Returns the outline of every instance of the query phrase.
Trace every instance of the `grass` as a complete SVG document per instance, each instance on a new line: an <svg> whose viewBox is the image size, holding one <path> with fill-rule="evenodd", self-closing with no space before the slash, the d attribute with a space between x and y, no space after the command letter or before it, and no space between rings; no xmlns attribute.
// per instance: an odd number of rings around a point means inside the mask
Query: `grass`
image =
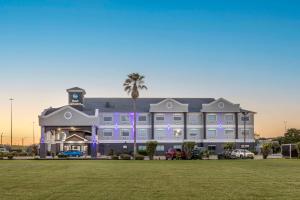
<svg viewBox="0 0 300 200"><path fill-rule="evenodd" d="M66 161L24 161L19 160L5 161L0 161L0 199L10 200L11 199L52 199L56 200L63 199L125 199L136 199L140 200L151 199L179 199L183 200L192 199L300 199L300 160L285 160L244 160L220 161L216 160L206 161L94 161L90 160L84 161L78 161L74 160Z"/></svg>

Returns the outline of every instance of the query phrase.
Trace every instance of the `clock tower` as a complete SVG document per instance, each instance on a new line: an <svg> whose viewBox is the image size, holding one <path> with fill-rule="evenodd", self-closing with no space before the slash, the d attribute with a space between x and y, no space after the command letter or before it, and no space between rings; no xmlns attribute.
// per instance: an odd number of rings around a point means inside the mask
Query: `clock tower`
<svg viewBox="0 0 300 200"><path fill-rule="evenodd" d="M85 90L78 87L74 87L74 88L67 89L69 101L69 105L76 106L83 106L84 95L86 94Z"/></svg>

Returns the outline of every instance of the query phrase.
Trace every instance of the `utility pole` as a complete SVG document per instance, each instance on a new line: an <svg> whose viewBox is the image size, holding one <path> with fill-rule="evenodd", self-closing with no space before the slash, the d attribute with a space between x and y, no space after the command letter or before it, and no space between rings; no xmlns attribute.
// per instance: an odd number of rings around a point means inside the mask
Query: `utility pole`
<svg viewBox="0 0 300 200"><path fill-rule="evenodd" d="M246 150L245 152L246 148L245 150L246 146L246 122L249 121L249 116L246 116L250 113L245 111L241 113L243 114L242 120L244 123L244 149L243 147L244 153L244 158L246 158Z"/></svg>
<svg viewBox="0 0 300 200"><path fill-rule="evenodd" d="M35 122L33 122L33 146L35 143L35 132L34 128Z"/></svg>
<svg viewBox="0 0 300 200"><path fill-rule="evenodd" d="M285 127L285 134L287 131L287 121L284 121Z"/></svg>
<svg viewBox="0 0 300 200"><path fill-rule="evenodd" d="M4 133L2 131L1 135L1 146L3 144L3 140L2 139L3 139L3 135Z"/></svg>
<svg viewBox="0 0 300 200"><path fill-rule="evenodd" d="M13 140L12 138L13 136L12 137L13 131L13 116L12 112L13 108L12 110L13 104L13 100L15 99L11 98L9 99L11 103L11 148L13 144Z"/></svg>

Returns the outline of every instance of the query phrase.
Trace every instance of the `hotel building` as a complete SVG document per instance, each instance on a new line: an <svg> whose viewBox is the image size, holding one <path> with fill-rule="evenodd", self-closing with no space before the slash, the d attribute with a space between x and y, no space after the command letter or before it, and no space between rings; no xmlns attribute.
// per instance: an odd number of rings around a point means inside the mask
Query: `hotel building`
<svg viewBox="0 0 300 200"><path fill-rule="evenodd" d="M199 147L205 147L212 152L218 153L222 151L225 144L229 142L235 143L236 148L254 148L254 112L242 109L239 104L234 104L223 98L216 99L212 98L138 98L137 103L137 142L138 150L145 150L147 141L157 141L158 145L156 151L157 155L162 155L170 148L181 148L182 143L186 141L195 141ZM48 152L57 153L61 151L72 150L80 150L94 158L100 155L106 155L113 149L115 153L129 152L133 152L133 144L134 132L133 127L134 119L132 99L128 98L85 98L86 92L80 88L76 87L67 90L69 100L68 105L57 108L49 108L44 110L39 117L39 123L41 127L40 155L43 159ZM244 124L243 117L247 118L244 132Z"/></svg>

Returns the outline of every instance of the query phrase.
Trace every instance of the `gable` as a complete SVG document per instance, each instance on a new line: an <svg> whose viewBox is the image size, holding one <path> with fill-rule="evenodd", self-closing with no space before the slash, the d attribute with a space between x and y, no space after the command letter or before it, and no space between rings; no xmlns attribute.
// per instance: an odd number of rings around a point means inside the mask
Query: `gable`
<svg viewBox="0 0 300 200"><path fill-rule="evenodd" d="M39 119L40 125L47 126L91 126L98 123L98 117L97 115L93 116L88 115L70 106L65 106L48 115L45 115L39 116Z"/></svg>
<svg viewBox="0 0 300 200"><path fill-rule="evenodd" d="M240 112L240 105L238 104L234 104L223 98L220 98L208 104L203 104L201 112Z"/></svg>
<svg viewBox="0 0 300 200"><path fill-rule="evenodd" d="M188 112L188 104L183 104L173 99L169 98L168 98L156 104L150 104L150 112Z"/></svg>
<svg viewBox="0 0 300 200"><path fill-rule="evenodd" d="M87 140L75 134L72 135L65 139L67 140L64 141L87 141Z"/></svg>

